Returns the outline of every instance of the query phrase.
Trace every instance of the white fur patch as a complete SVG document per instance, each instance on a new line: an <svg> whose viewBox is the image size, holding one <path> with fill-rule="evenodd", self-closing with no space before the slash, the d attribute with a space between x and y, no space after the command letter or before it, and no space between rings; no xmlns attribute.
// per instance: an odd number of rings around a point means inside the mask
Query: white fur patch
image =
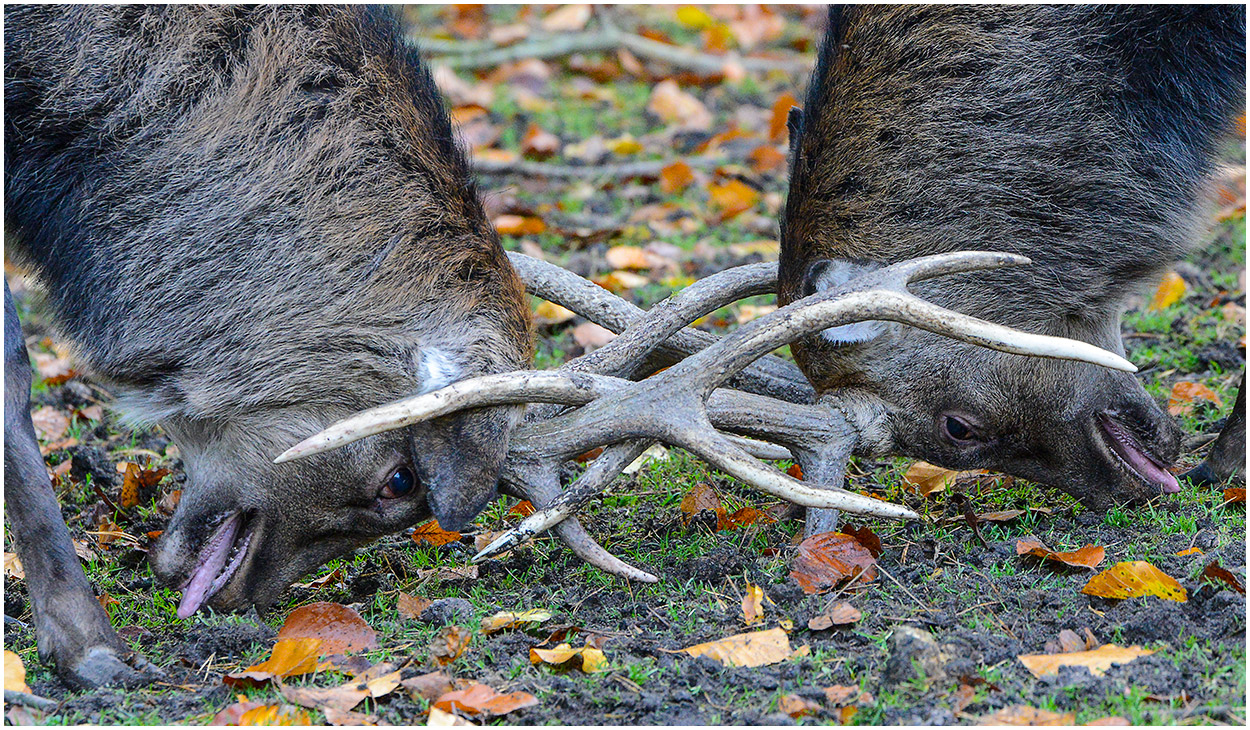
<svg viewBox="0 0 1250 730"><path fill-rule="evenodd" d="M841 286L855 278L871 271L878 267L870 264L862 264L841 260L830 260L814 282L816 291L824 291ZM883 334L886 330L885 324L878 321L863 321L826 329L821 332L821 336L833 344L846 344L869 341Z"/></svg>
<svg viewBox="0 0 1250 730"><path fill-rule="evenodd" d="M445 352L433 347L426 347L422 349L420 368L422 380L422 393L430 392L448 386L460 377L461 369Z"/></svg>

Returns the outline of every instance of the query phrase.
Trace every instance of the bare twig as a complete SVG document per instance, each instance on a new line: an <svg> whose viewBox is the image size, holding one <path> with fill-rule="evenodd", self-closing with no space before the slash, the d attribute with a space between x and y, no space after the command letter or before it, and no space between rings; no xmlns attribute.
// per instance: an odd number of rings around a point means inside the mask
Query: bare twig
<svg viewBox="0 0 1250 730"><path fill-rule="evenodd" d="M56 710L59 706L59 702L28 693L14 690L4 689L4 702L7 704L18 705L43 712L48 712Z"/></svg>
<svg viewBox="0 0 1250 730"><path fill-rule="evenodd" d="M431 65L445 65L451 68L466 69L490 68L528 58L545 59L561 57L579 53L605 52L626 49L637 56L669 64L675 67L707 75L723 73L727 66L736 65L748 71L766 73L774 70L796 75L807 73L814 67L814 56L794 56L787 58L766 58L728 54L720 56L660 42L610 26L593 30L534 38L507 47L497 47L479 42L461 42L419 38L410 38L409 42L421 49L426 54Z"/></svg>

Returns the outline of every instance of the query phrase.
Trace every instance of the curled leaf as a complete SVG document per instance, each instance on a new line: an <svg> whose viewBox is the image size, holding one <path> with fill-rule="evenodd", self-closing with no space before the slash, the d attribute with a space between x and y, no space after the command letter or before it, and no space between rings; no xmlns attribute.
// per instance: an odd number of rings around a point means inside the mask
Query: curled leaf
<svg viewBox="0 0 1250 730"><path fill-rule="evenodd" d="M1125 599L1150 594L1168 600L1180 602L1187 601L1187 592L1173 577L1169 576L1150 563L1143 561L1129 561L1119 563L1092 577L1082 589L1082 593L1106 598Z"/></svg>
<svg viewBox="0 0 1250 730"><path fill-rule="evenodd" d="M744 625L751 626L762 621L764 617L763 604L763 599L764 595L762 590L758 585L748 584L741 603Z"/></svg>
<svg viewBox="0 0 1250 730"><path fill-rule="evenodd" d="M462 538L462 533L443 530L436 519L424 523L416 527L412 533L413 541L419 543L425 542L437 547L458 541Z"/></svg>
<svg viewBox="0 0 1250 730"><path fill-rule="evenodd" d="M530 648L530 661L536 665L545 663L554 666L565 668L576 668L586 673L606 671L607 667L606 657L601 650L589 645L574 649L570 644L562 643L551 649Z"/></svg>
<svg viewBox="0 0 1250 730"><path fill-rule="evenodd" d="M1233 573L1220 566L1218 561L1213 561L1204 568L1202 575L1203 577L1213 581L1222 582L1244 596L1246 592L1245 588Z"/></svg>
<svg viewBox="0 0 1250 730"><path fill-rule="evenodd" d="M543 609L532 609L519 612L507 611L499 612L489 617L482 619L481 626L483 633L488 634L494 633L505 629L516 628L529 624L540 624L551 619L553 615L550 611Z"/></svg>
<svg viewBox="0 0 1250 730"><path fill-rule="evenodd" d="M870 582L876 578L875 559L871 552L852 536L836 532L826 532L809 537L800 544L790 575L806 593L819 593L830 589L847 580Z"/></svg>
<svg viewBox="0 0 1250 730"><path fill-rule="evenodd" d="M1068 552L1058 552L1050 550L1036 538L1029 536L1018 540L1016 548L1018 555L1027 555L1058 562L1074 567L1094 568L1105 559L1105 550L1102 546L1086 545L1076 551Z"/></svg>

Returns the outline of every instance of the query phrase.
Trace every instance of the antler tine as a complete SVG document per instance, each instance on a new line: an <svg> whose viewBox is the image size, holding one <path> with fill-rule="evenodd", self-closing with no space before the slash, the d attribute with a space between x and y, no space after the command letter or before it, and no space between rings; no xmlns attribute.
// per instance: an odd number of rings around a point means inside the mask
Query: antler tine
<svg viewBox="0 0 1250 730"><path fill-rule="evenodd" d="M517 371L462 380L438 390L403 399L364 411L338 422L287 450L275 459L277 464L331 450L372 435L465 409L539 402L579 405L589 402L613 387L612 379L588 373L567 373L543 371Z"/></svg>
<svg viewBox="0 0 1250 730"><path fill-rule="evenodd" d="M1031 259L1021 255L999 252L969 250L957 252L955 257L950 254L936 254L908 260L887 267L881 272L889 272L891 278L906 283L915 283L933 278L961 273L1031 264Z"/></svg>

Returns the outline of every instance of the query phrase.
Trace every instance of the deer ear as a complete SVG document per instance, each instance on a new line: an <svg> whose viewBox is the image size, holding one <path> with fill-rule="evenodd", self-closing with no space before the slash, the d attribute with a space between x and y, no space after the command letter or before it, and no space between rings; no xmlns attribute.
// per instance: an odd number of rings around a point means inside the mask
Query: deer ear
<svg viewBox="0 0 1250 730"><path fill-rule="evenodd" d="M799 140L800 140L803 128L803 115L802 110L798 107L792 107L787 114L787 124L791 162L793 165L797 157Z"/></svg>
<svg viewBox="0 0 1250 730"><path fill-rule="evenodd" d="M840 259L818 259L808 264L804 276L802 286L803 297L843 286L858 277L880 268L881 264L875 262ZM822 338L836 345L841 345L871 341L885 333L886 329L883 323L876 321L866 321L825 329L819 334Z"/></svg>

